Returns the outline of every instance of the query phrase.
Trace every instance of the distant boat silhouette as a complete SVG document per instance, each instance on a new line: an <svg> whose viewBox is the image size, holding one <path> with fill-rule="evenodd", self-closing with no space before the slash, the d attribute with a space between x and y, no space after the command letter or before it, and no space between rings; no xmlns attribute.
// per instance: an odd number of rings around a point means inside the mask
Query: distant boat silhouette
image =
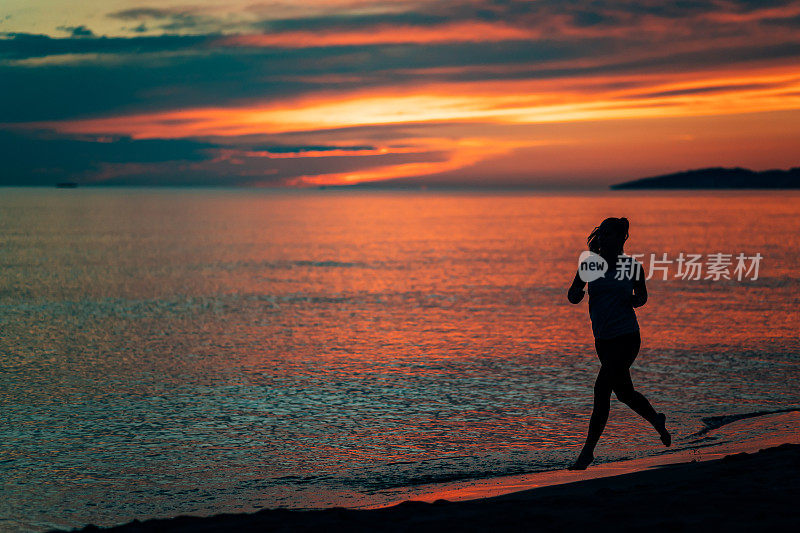
<svg viewBox="0 0 800 533"><path fill-rule="evenodd" d="M56 184L57 189L58 188L77 188L78 184L75 182L60 182Z"/></svg>

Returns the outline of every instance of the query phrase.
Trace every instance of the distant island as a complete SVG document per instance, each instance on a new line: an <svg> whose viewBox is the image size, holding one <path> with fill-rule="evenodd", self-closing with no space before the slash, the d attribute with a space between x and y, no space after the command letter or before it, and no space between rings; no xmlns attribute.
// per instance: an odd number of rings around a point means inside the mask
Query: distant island
<svg viewBox="0 0 800 533"><path fill-rule="evenodd" d="M796 189L800 188L800 166L786 170L775 170L755 171L743 168L728 168L716 167L695 170L691 170L664 175L639 179L612 185L610 189Z"/></svg>

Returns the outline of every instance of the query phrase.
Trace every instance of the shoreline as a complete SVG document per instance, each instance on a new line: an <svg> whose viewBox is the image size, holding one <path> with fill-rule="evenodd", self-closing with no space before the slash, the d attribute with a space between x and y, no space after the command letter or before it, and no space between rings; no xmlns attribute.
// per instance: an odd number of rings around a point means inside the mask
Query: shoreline
<svg viewBox="0 0 800 533"><path fill-rule="evenodd" d="M397 493L390 501L346 507L361 509L380 509L412 500L430 503L443 499L454 502L496 497L520 491L554 486L639 472L679 463L711 461L739 453L755 453L762 449L775 447L785 444L800 444L800 435L791 435L784 429L800 427L800 412L793 410L765 413L752 418L742 418L711 430L703 430L691 436L701 440L703 435L713 432L714 436L722 438L723 442L710 442L699 447L689 447L695 440L687 442L676 441L671 448L665 448L654 454L639 458L593 464L583 471L554 470L473 480L428 484L381 491L382 495ZM724 442L725 438L744 431L759 433L759 438Z"/></svg>
<svg viewBox="0 0 800 533"><path fill-rule="evenodd" d="M499 496L459 502L439 500L432 503L409 501L390 507L368 510L337 508L308 511L270 509L248 514L221 514L208 517L181 516L173 518L136 521L110 528L87 526L77 532L110 531L115 533L236 531L245 533L267 531L289 532L386 531L440 532L445 527L458 531L576 531L586 529L594 531L666 531L707 529L733 531L797 530L800 525L800 512L796 507L800 492L800 444L784 444L749 454L738 453L707 461L672 464L649 470L521 491Z"/></svg>
<svg viewBox="0 0 800 533"><path fill-rule="evenodd" d="M724 428L731 434L758 429L762 431L760 438L708 444L704 447L679 449L642 458L601 464L579 472L560 470L487 479L396 489L396 499L364 505L303 510L265 509L251 513L226 513L205 517L186 515L163 519L135 520L122 525L105 528L89 525L72 531L150 532L155 531L314 531L438 531L445 527L456 527L460 530L528 530L535 518L539 530L556 531L568 528L619 529L620 524L612 521L601 524L596 521L598 514L624 519L624 529L646 528L664 531L682 527L692 529L710 525L737 531L754 529L751 520L761 520L757 528L789 529L788 524L800 526L800 511L794 510L800 493L800 434L785 431L800 427L800 412L789 412L733 422ZM673 509L662 524L653 518L666 500ZM774 501L767 501L760 495L765 492L771 494Z"/></svg>

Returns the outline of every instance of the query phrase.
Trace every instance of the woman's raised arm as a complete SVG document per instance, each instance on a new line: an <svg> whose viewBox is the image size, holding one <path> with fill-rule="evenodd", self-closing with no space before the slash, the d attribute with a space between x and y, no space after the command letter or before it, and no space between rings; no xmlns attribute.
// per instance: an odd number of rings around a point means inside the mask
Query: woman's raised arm
<svg viewBox="0 0 800 533"><path fill-rule="evenodd" d="M584 289L585 283L580 277L577 271L575 277L569 289L568 294L568 300L573 304L577 304L581 302L583 298L585 293Z"/></svg>

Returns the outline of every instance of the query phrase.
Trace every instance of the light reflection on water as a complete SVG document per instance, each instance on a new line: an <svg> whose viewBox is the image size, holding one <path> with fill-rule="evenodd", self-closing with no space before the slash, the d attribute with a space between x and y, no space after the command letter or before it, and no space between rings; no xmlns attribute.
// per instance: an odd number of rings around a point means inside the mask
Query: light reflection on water
<svg viewBox="0 0 800 533"><path fill-rule="evenodd" d="M798 380L798 193L621 193L528 195L437 193L85 190L3 190L0 196L0 405L3 415L0 468L4 483L0 515L40 529L51 525L112 524L135 518L324 504L327 491L365 492L412 484L564 467L582 442L591 406L591 388L597 368L586 307L568 305L565 294L589 231L606 216L627 216L632 223L629 253L761 253L764 257L758 281L650 281L650 302L638 311L644 344L634 371L634 382L671 419L679 440L702 428L701 417L799 406ZM603 460L656 452L658 441L644 423L616 403L597 453Z"/></svg>

